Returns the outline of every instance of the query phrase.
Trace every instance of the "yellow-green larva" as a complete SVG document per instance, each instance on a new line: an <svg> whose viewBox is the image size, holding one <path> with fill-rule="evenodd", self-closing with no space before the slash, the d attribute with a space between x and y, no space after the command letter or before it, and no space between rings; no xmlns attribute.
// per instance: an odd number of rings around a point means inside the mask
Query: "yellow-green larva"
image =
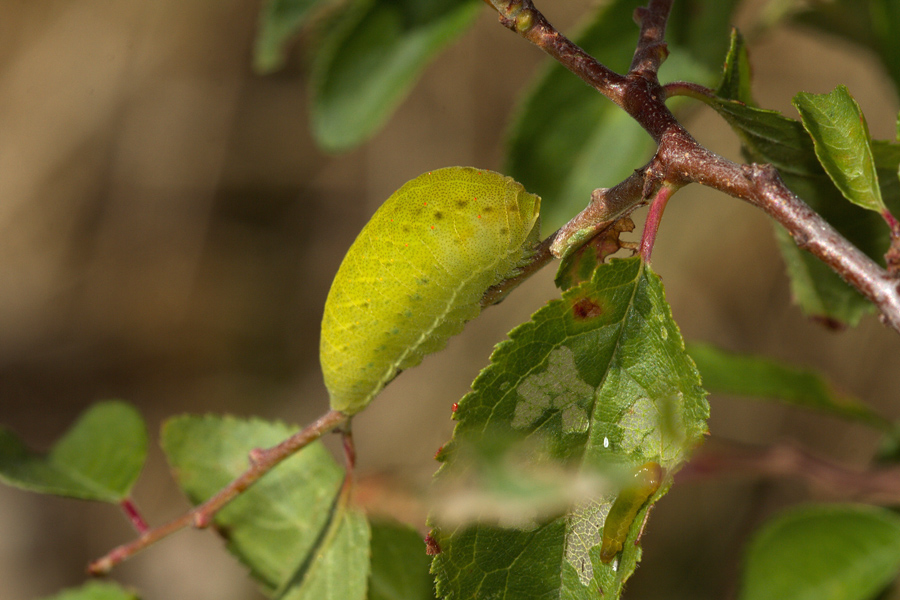
<svg viewBox="0 0 900 600"><path fill-rule="evenodd" d="M662 480L662 470L659 464L652 462L648 462L635 471L633 484L622 489L609 511L604 524L600 556L602 562L609 563L621 551L630 528L639 510L644 504L658 489Z"/></svg>
<svg viewBox="0 0 900 600"><path fill-rule="evenodd" d="M467 167L450 167L426 173L404 184L375 213L346 254L327 297L322 324L320 360L332 408L351 415L363 409L398 372L419 363L424 356L445 347L448 338L460 332L465 322L480 314L480 300L487 289L514 274L531 253L538 240L540 198L525 191L522 185L499 173Z"/></svg>

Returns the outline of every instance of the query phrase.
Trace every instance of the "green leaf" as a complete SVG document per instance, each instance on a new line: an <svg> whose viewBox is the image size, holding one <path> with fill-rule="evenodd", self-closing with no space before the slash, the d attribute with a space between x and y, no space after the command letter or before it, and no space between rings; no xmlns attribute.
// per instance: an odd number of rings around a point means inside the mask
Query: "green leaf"
<svg viewBox="0 0 900 600"><path fill-rule="evenodd" d="M300 32L314 11L330 0L267 0L260 11L258 31L254 46L254 69L257 73L264 74L270 73L284 67L288 43Z"/></svg>
<svg viewBox="0 0 900 600"><path fill-rule="evenodd" d="M138 600L138 596L125 590L116 584L108 582L98 582L89 582L79 588L74 588L63 591L56 595L45 597L44 600Z"/></svg>
<svg viewBox="0 0 900 600"><path fill-rule="evenodd" d="M227 541L228 549L250 568L252 574L270 591L278 590L319 547L336 513L338 493L343 479L342 470L320 442L316 442L284 461L216 515L214 524ZM161 444L180 485L193 503L200 504L249 467L248 454L253 448L269 448L285 439L295 431L285 425L257 420L244 421L229 417L202 417L182 416L168 421L163 428ZM356 525L351 523L342 535L355 537L358 533Z"/></svg>
<svg viewBox="0 0 900 600"><path fill-rule="evenodd" d="M879 216L847 202L823 169L816 156L813 143L801 124L774 111L756 108L748 104L746 96L735 100L718 97L705 99L731 126L741 139L745 157L752 162L774 164L788 187L860 249L875 260L879 260L889 246L889 234ZM788 268L794 296L805 312L826 322L836 324L856 324L863 315L874 310L870 303L832 271L810 254L800 250L785 231L777 226L776 237ZM886 201L890 206L893 200L884 187L886 173L883 168L893 150L885 150L886 144L874 143L873 147L875 163ZM746 62L736 57L746 52L739 38L735 38L726 67L739 70ZM733 78L734 74L726 71L725 80Z"/></svg>
<svg viewBox="0 0 900 600"><path fill-rule="evenodd" d="M555 61L548 64L532 85L517 111L508 133L506 172L530 191L542 196L542 229L545 234L555 230L586 206L594 189L617 184L650 159L657 147L652 139L631 117ZM577 44L608 67L623 72L627 70L633 55L639 29L633 25L632 14L637 6L647 4L641 0L619 0L603 4L574 38ZM679 44L676 29L669 43L671 52L660 73L663 81L683 79L709 83L715 75ZM676 99L672 106L684 105Z"/></svg>
<svg viewBox="0 0 900 600"><path fill-rule="evenodd" d="M306 558L290 579L274 596L274 600L363 600L366 596L366 590L369 573L369 554L370 532L368 522L362 512L346 506L346 499L342 499L323 539Z"/></svg>
<svg viewBox="0 0 900 600"><path fill-rule="evenodd" d="M463 32L485 6L476 0L450 0L439 2L422 2L418 0L354 0L330 29L314 59L312 81L312 128L318 143L329 152L347 150L365 141L379 129L406 95L425 66L439 50Z"/></svg>
<svg viewBox="0 0 900 600"><path fill-rule="evenodd" d="M758 600L778 598L828 600L862 600L873 597L895 577L900 566L900 517L886 509L860 505L835 505L831 506L811 506L795 509L772 520L757 533L748 550L740 598L744 600Z"/></svg>
<svg viewBox="0 0 900 600"><path fill-rule="evenodd" d="M823 94L798 93L792 102L801 115L803 125L813 139L816 156L836 186L848 200L861 207L880 213L885 210L878 181L867 124L860 108L845 86L838 86L831 93Z"/></svg>
<svg viewBox="0 0 900 600"><path fill-rule="evenodd" d="M625 547L612 564L600 561L601 532L605 516L616 497L615 488L606 487L603 496L584 496L565 514L518 527L501 528L502 520L437 527L433 534L442 550L432 565L441 598L498 597L544 597L595 598L599 587L607 598L616 598L640 557L641 549L635 542L648 507L666 492L673 476L706 431L708 408L695 366L685 352L681 336L671 316L659 278L637 257L598 266L592 279L568 289L559 300L550 302L495 349L490 364L473 383L473 391L460 401L455 417L459 420L452 439L439 457L444 461L437 483L466 477L470 471L467 459L472 442L494 443L508 436L522 441L517 447L527 449L528 463L555 472L571 472L576 480L611 482L612 476L653 460L667 470L662 486L629 524Z"/></svg>
<svg viewBox="0 0 900 600"><path fill-rule="evenodd" d="M838 417L859 421L886 431L892 428L892 423L855 398L838 393L822 375L814 371L784 364L763 356L741 355L728 352L708 344L694 342L687 345L687 349L700 371L704 387L711 393L747 396L779 400L798 407L822 411Z"/></svg>
<svg viewBox="0 0 900 600"><path fill-rule="evenodd" d="M380 521L372 523L371 550L371 572L369 576L369 591L368 600L431 600L435 598L433 581L429 571L430 559L426 553L422 537L411 527L394 522Z"/></svg>
<svg viewBox="0 0 900 600"><path fill-rule="evenodd" d="M730 40L721 82L716 92L716 96L740 101L751 106L755 106L752 96L752 88L751 83L752 71L743 37L737 28L732 28Z"/></svg>
<svg viewBox="0 0 900 600"><path fill-rule="evenodd" d="M148 439L143 421L135 409L125 403L112 401L98 403L89 408L56 443L46 455L34 452L10 431L0 427L0 480L10 485L31 491L83 499L117 503L128 497L145 461Z"/></svg>

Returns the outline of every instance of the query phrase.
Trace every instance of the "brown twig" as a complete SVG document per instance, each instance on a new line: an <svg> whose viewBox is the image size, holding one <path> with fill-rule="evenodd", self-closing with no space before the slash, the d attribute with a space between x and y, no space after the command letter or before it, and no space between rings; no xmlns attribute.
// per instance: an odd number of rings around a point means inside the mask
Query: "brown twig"
<svg viewBox="0 0 900 600"><path fill-rule="evenodd" d="M331 410L314 422L281 443L269 449L252 451L250 455L251 466L243 473L207 501L181 516L161 526L147 530L133 541L115 548L106 555L89 565L88 572L94 575L106 574L116 565L156 542L180 530L190 526L201 528L209 526L215 514L264 475L281 462L326 433L346 423L349 417L343 412Z"/></svg>
<svg viewBox="0 0 900 600"><path fill-rule="evenodd" d="M797 446L785 443L762 447L717 439L707 441L703 448L676 476L679 483L702 480L741 473L764 477L787 477L797 480L804 480L811 485L836 497L882 504L900 504L900 467L895 466L865 470L856 470L835 464L816 456Z"/></svg>
<svg viewBox="0 0 900 600"><path fill-rule="evenodd" d="M882 321L900 333L900 281L857 248L787 188L772 165L742 165L726 160L703 147L681 126L665 105L666 98L673 95L701 95L710 92L705 87L684 83L671 84L665 88L658 83L657 69L665 57L664 34L672 0L650 0L647 7L636 11L635 16L641 25L641 33L630 72L625 76L613 72L588 55L554 28L529 0L491 0L503 24L541 48L567 68L631 115L658 143L657 153L648 165L615 187L595 191L590 205L557 232L551 248L554 255L561 256L575 249L619 215L626 215L644 203L664 185L677 187L690 183L699 183L753 204L771 216L787 230L799 247L811 252L867 298L880 310Z"/></svg>

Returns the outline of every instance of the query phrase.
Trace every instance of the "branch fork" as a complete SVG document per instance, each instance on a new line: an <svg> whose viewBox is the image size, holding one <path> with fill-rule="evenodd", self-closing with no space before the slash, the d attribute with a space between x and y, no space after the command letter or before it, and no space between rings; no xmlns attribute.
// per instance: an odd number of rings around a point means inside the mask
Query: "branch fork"
<svg viewBox="0 0 900 600"><path fill-rule="evenodd" d="M531 0L489 0L503 23L543 50L634 118L658 143L658 151L650 163L613 187L596 189L588 206L550 238L549 251L558 258L570 253L621 216L625 216L655 197L661 209L674 191L689 183L696 183L716 189L762 209L786 229L800 247L815 255L880 309L882 322L900 333L900 231L892 236L892 246L886 258L890 269L886 270L862 252L787 188L772 165L740 165L717 155L700 145L675 118L665 105L665 100L672 95L709 95L711 91L695 84L679 83L660 86L657 72L667 53L664 37L672 0L650 0L647 6L636 10L634 16L640 27L640 37L629 72L623 75L611 71L557 31L532 4ZM642 243L642 254L648 258L661 214L661 210L650 213L657 222L648 224L652 228ZM528 14L530 25L525 32L512 25ZM660 189L669 189L663 198L658 195Z"/></svg>

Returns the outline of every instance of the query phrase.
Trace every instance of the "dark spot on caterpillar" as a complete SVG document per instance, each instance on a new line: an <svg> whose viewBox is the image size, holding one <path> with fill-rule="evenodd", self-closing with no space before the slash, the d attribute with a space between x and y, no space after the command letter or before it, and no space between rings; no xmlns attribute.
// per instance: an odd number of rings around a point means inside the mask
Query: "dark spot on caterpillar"
<svg viewBox="0 0 900 600"><path fill-rule="evenodd" d="M483 213L489 213L493 211L494 210L493 207L488 205L489 206L484 206L482 210Z"/></svg>
<svg viewBox="0 0 900 600"><path fill-rule="evenodd" d="M434 214L435 219L439 220L443 218L443 213L439 211L436 211Z"/></svg>
<svg viewBox="0 0 900 600"><path fill-rule="evenodd" d="M572 308L574 317L578 320L586 320L595 318L603 314L603 308L593 300L589 298L582 298L574 303Z"/></svg>
<svg viewBox="0 0 900 600"><path fill-rule="evenodd" d="M404 225L401 230L405 233L409 233L410 232L410 228L408 225Z"/></svg>
<svg viewBox="0 0 900 600"><path fill-rule="evenodd" d="M457 208L463 209L464 208L467 206L467 201L465 200L458 200L456 203Z"/></svg>
<svg viewBox="0 0 900 600"><path fill-rule="evenodd" d="M435 538L431 534L427 534L424 540L426 547L426 554L430 556L434 556L440 554L442 550L439 544Z"/></svg>
<svg viewBox="0 0 900 600"><path fill-rule="evenodd" d="M499 233L504 236L509 234L509 229L505 227L504 227L499 230Z"/></svg>

